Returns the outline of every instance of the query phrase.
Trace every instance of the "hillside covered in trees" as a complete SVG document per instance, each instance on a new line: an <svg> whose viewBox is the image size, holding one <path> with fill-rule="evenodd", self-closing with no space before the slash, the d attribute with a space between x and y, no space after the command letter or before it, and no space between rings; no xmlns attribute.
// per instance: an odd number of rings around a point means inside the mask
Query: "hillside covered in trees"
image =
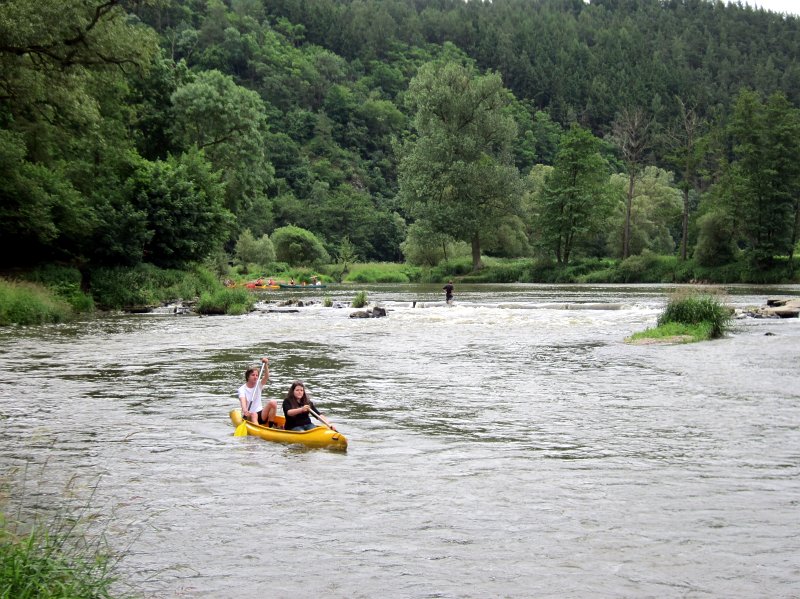
<svg viewBox="0 0 800 599"><path fill-rule="evenodd" d="M800 20L743 6L696 0L498 0L487 2L452 0L7 0L0 7L0 234L10 251L0 258L3 268L57 262L80 266L134 266L143 262L174 268L213 257L223 260L256 243L270 259L299 264L340 257L434 265L453 256L468 255L477 269L483 256L536 258L564 265L581 258L625 258L645 253L676 255L711 267L744 260L757 270L793 258L800 221Z"/></svg>

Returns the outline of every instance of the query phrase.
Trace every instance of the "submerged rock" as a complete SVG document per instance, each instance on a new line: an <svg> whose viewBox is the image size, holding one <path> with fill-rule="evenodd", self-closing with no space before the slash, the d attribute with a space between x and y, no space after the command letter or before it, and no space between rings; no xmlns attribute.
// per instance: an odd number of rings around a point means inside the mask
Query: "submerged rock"
<svg viewBox="0 0 800 599"><path fill-rule="evenodd" d="M366 310L357 311L350 314L350 318L373 318L386 317L387 315L386 309L382 307L375 306Z"/></svg>

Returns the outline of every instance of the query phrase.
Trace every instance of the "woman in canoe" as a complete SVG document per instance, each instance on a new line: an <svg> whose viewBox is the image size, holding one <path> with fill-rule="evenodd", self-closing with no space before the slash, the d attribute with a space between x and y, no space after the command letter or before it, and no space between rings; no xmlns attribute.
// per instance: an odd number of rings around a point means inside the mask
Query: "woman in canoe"
<svg viewBox="0 0 800 599"><path fill-rule="evenodd" d="M313 402L308 397L306 393L304 384L300 381L294 381L291 386L282 405L283 411L286 418L284 429L286 430L303 431L313 429L318 425L311 423L310 414L313 414L330 428L335 431L337 430L324 416L320 414Z"/></svg>
<svg viewBox="0 0 800 599"><path fill-rule="evenodd" d="M245 383L238 389L238 394L243 417L256 424L267 425L271 428L278 428L273 419L277 412L277 402L273 400L266 401L266 405L262 407L262 391L269 378L268 358L264 356L261 360L264 368L262 380L258 381L259 367L250 367L245 372Z"/></svg>

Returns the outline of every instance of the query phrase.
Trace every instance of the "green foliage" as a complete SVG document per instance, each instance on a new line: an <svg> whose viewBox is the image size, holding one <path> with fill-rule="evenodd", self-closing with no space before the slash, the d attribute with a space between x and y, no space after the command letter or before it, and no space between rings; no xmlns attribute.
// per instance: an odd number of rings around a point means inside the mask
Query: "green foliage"
<svg viewBox="0 0 800 599"><path fill-rule="evenodd" d="M102 309L115 310L153 307L165 302L194 299L202 293L214 290L221 286L216 276L211 272L202 268L196 268L190 271L183 271L168 269L161 269L155 266L143 263L133 268L103 268L93 269L90 273L91 292L96 302Z"/></svg>
<svg viewBox="0 0 800 599"><path fill-rule="evenodd" d="M688 324L675 322L672 322L642 331L634 333L629 339L633 341L639 341L645 339L652 339L672 342L687 343L707 340L712 338L711 331L712 327L710 322L703 322L695 324Z"/></svg>
<svg viewBox="0 0 800 599"><path fill-rule="evenodd" d="M291 225L276 229L272 234L271 238L275 251L277 260L288 263L293 266L310 266L328 262L330 258L321 241L311 232L305 229Z"/></svg>
<svg viewBox="0 0 800 599"><path fill-rule="evenodd" d="M93 218L85 198L79 194L60 167L49 168L29 161L25 155L27 149L22 135L0 129L0 225L0 235L7 247L11 247L15 250L0 257L0 263L18 265L49 258L68 258L81 253L91 235Z"/></svg>
<svg viewBox="0 0 800 599"><path fill-rule="evenodd" d="M671 227L679 221L682 205L681 192L674 184L672 173L653 166L647 166L636 174L634 195L632 201L629 249L631 255L636 255L646 251L663 254L670 254L675 251L676 242L671 233ZM612 175L610 184L613 189L613 196L619 199L618 209L612 219L611 228L607 235L607 255L621 257L622 251L621 242L625 225L625 211L624 200L629 180L627 175Z"/></svg>
<svg viewBox="0 0 800 599"><path fill-rule="evenodd" d="M148 237L142 253L154 264L164 267L178 267L204 258L221 245L228 235L233 223L232 215L223 205L223 188L201 153L193 150L176 158L170 156L166 161L142 162L128 181L126 186L132 205L147 216Z"/></svg>
<svg viewBox="0 0 800 599"><path fill-rule="evenodd" d="M265 138L267 128L265 105L257 93L237 85L232 77L215 70L202 71L175 91L171 98L173 106L172 138L184 152L194 147L201 150L216 172L222 173L225 207L235 214L249 209L264 196L264 190L272 181L274 171L267 158Z"/></svg>
<svg viewBox="0 0 800 599"><path fill-rule="evenodd" d="M351 307L357 308L361 308L367 305L368 301L367 292L363 290L357 292L351 303Z"/></svg>
<svg viewBox="0 0 800 599"><path fill-rule="evenodd" d="M443 260L462 258L470 256L470 247L466 242L454 240L449 234L434 231L427 221L417 221L408 227L406 240L400 245L406 260L410 264L421 266L434 266Z"/></svg>
<svg viewBox="0 0 800 599"><path fill-rule="evenodd" d="M73 310L77 312L92 312L94 308L93 298L81 290L82 276L77 268L59 266L50 264L41 266L25 274L26 279L40 284L46 287L56 295L69 303Z"/></svg>
<svg viewBox="0 0 800 599"><path fill-rule="evenodd" d="M333 305L333 301L330 295L326 294L323 298L323 306L326 307L332 307Z"/></svg>
<svg viewBox="0 0 800 599"><path fill-rule="evenodd" d="M246 264L251 263L256 264L262 267L266 267L275 261L276 255L272 242L267 235L263 235L260 239L256 240L249 229L245 229L240 235L236 243L235 250L236 257L242 263Z"/></svg>
<svg viewBox="0 0 800 599"><path fill-rule="evenodd" d="M616 269L618 279L613 282L628 283L657 282L671 282L675 280L674 272L678 261L676 256L662 256L646 251L639 255L630 257L620 262Z"/></svg>
<svg viewBox="0 0 800 599"><path fill-rule="evenodd" d="M200 297L196 307L197 312L202 314L213 315L227 314L230 315L240 315L250 311L255 303L254 295L245 289L237 288L230 289L226 288L222 288L211 292L203 292Z"/></svg>
<svg viewBox="0 0 800 599"><path fill-rule="evenodd" d="M735 242L733 221L729 215L719 209L706 213L697 220L698 237L693 256L699 266L718 266L727 264L733 261L737 253Z"/></svg>
<svg viewBox="0 0 800 599"><path fill-rule="evenodd" d="M539 244L560 263L568 264L573 250L601 230L611 210L612 196L607 188L608 163L600 154L601 142L588 131L575 125L563 136L553 169L546 174L542 191L534 197L536 216L533 223L540 235Z"/></svg>
<svg viewBox="0 0 800 599"><path fill-rule="evenodd" d="M400 148L399 181L399 197L413 217L424 222L432 230L472 244L473 270L481 267L481 238L501 219L518 210L519 179L510 150L517 131L514 119L506 110L509 97L498 74L478 75L472 67L453 62L425 64L411 82L406 97L409 109L414 113L413 126L416 135L408 137Z"/></svg>
<svg viewBox="0 0 800 599"><path fill-rule="evenodd" d="M83 496L82 487L73 475L61 493L52 494L41 490L52 487L52 472L45 471L49 464L43 464L39 483L33 486L28 480L28 466L20 474L14 469L5 469L0 489L0 597L11 599L109 599L129 596L113 588L120 575L119 565L124 555L113 551L107 539L108 518L100 516L93 506L97 483L93 484L88 501ZM47 485L42 481L48 476Z"/></svg>
<svg viewBox="0 0 800 599"><path fill-rule="evenodd" d="M278 227L299 223L333 253L346 236L362 261L401 260L424 266L461 259L466 243L477 269L484 256L529 257L531 246L567 264L567 268L538 267L502 276L574 278L570 263L586 257L620 256L622 210L602 219L606 204L620 198L596 196L590 222L561 217L556 201L585 198L585 179L554 178L531 189L519 217L517 174L557 163L565 127L577 122L600 137L625 108L639 106L654 116L653 130L663 133L648 159L678 169L677 180L646 192L643 178L637 178L630 249L667 254L683 234L674 209L674 190L687 191L686 215L696 210L695 192L703 195L700 213L718 212L730 220L730 241L747 253L740 278L754 280L778 266L799 238L800 67L795 56L800 20L708 2L669 2L632 2L444 3L318 2L308 11L295 2L133 2L9 0L0 4L0 238L15 250L0 257L9 266L57 261L110 267L148 262L176 268L233 246L240 232L248 227L256 239ZM723 246L700 221L697 259L707 268L722 269L739 256ZM407 234L407 221L460 241L459 245ZM620 170L613 151L601 139L600 154ZM695 114L701 139L687 131ZM766 30L772 43L758 45Z"/></svg>
<svg viewBox="0 0 800 599"><path fill-rule="evenodd" d="M765 103L755 91L743 90L738 96L729 128L734 155L730 171L724 180L725 190L724 198L727 211L736 225L736 232L745 243L749 259L757 267L770 267L775 257L789 254L797 238L796 220L799 208L796 199L800 191L800 165L795 157L800 153L800 111L789 103L784 94L775 92Z"/></svg>
<svg viewBox="0 0 800 599"><path fill-rule="evenodd" d="M349 263L350 264L354 263L359 258L355 246L350 241L349 236L344 236L339 245L338 250L336 253L336 262L342 264L346 269Z"/></svg>
<svg viewBox="0 0 800 599"><path fill-rule="evenodd" d="M0 278L0 326L6 326L12 324L28 325L63 322L72 318L72 311L70 305L62 299L54 296L39 284L24 282L14 282Z"/></svg>
<svg viewBox="0 0 800 599"><path fill-rule="evenodd" d="M351 272L344 281L351 283L409 283L409 277L401 272L392 271L388 272L380 269L361 269L355 272Z"/></svg>
<svg viewBox="0 0 800 599"><path fill-rule="evenodd" d="M729 326L731 318L731 310L722 304L718 297L710 295L690 293L688 294L680 294L670 298L664 311L659 317L657 322L659 326L671 323L677 323L687 325L694 325L705 324L709 326L709 338L717 338L722 336Z"/></svg>
<svg viewBox="0 0 800 599"><path fill-rule="evenodd" d="M349 283L405 283L412 282L418 279L421 270L408 264L396 263L363 263L361 264L354 264L347 274L344 280Z"/></svg>

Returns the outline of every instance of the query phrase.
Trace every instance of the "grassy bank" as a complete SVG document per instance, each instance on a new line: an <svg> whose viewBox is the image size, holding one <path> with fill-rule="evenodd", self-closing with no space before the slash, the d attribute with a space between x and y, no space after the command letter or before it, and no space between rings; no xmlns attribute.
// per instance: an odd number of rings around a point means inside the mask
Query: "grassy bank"
<svg viewBox="0 0 800 599"><path fill-rule="evenodd" d="M227 289L211 271L200 266L184 271L157 268L151 265L143 264L133 268L96 268L82 273L75 268L50 266L22 273L13 273L13 278L0 278L0 325L18 324L25 325L63 322L82 314L90 314L96 310L111 311L119 310L138 311L148 310L174 301L195 302L197 311L204 314L241 314L251 310L256 299L254 295L242 289Z"/></svg>
<svg viewBox="0 0 800 599"><path fill-rule="evenodd" d="M648 340L671 342L694 342L708 340L722 337L729 328L731 319L731 310L724 305L717 296L708 294L684 293L670 298L664 312L659 316L656 327L632 335L629 340L633 342L641 342Z"/></svg>
<svg viewBox="0 0 800 599"><path fill-rule="evenodd" d="M75 310L65 301L39 284L24 282L17 282L0 279L0 326L15 324L27 325L63 322L72 318Z"/></svg>

